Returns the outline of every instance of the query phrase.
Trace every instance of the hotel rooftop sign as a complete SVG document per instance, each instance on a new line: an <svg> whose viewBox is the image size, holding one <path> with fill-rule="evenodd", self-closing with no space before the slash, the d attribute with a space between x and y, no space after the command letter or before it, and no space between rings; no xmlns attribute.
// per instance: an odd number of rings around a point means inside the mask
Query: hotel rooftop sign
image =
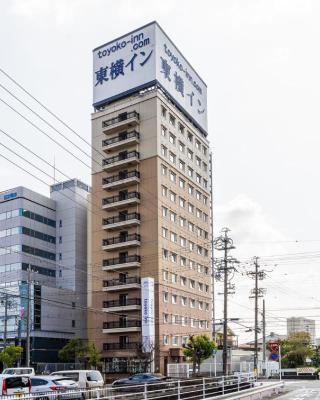
<svg viewBox="0 0 320 400"><path fill-rule="evenodd" d="M200 77L186 60L181 53L156 22L152 22L111 42L105 44L93 50L93 106L97 107L155 84L159 85L167 94L193 121L203 132L207 133L207 90L206 85Z"/></svg>

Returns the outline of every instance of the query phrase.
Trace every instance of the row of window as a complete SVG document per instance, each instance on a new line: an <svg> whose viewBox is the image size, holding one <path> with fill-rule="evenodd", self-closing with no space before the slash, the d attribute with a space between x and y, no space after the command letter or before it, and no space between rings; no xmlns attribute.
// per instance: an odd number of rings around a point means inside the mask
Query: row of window
<svg viewBox="0 0 320 400"><path fill-rule="evenodd" d="M163 335L163 345L170 346L170 345L175 346L182 346L188 342L189 336L184 336L172 335L174 336L168 335ZM192 320L192 324L191 326L195 328L209 329L209 322L207 321L203 321L200 325L200 320L199 322L196 320Z"/></svg>
<svg viewBox="0 0 320 400"><path fill-rule="evenodd" d="M163 313L163 323L166 324L180 325L184 326L188 326L190 320L190 324L192 319L193 323L193 327L197 322L195 321L198 321L198 326L196 326L203 329L208 327L207 326L208 321L204 320L196 320L193 318L189 318L185 316L180 316L176 314L171 314Z"/></svg>
<svg viewBox="0 0 320 400"><path fill-rule="evenodd" d="M163 270L163 280L167 282L171 281L171 283L176 285L180 282L181 286L185 287L189 286L188 287L193 290L198 290L201 292L209 293L209 285L196 281L193 279L188 279L184 276L178 276L178 274L171 272L167 270Z"/></svg>
<svg viewBox="0 0 320 400"><path fill-rule="evenodd" d="M27 271L30 266L31 270L42 275L44 275L54 277L56 276L56 271L51 269L34 265L31 265L27 263L10 263L12 264L8 264L0 265L0 273L6 273L24 270L22 271Z"/></svg>
<svg viewBox="0 0 320 400"><path fill-rule="evenodd" d="M207 275L209 274L209 268L192 260L180 255L180 266L183 267L188 267L193 270L200 273ZM162 252L162 256L164 260L173 262L173 263L177 264L178 260L178 256L176 252L171 252L163 247Z"/></svg>
<svg viewBox="0 0 320 400"><path fill-rule="evenodd" d="M187 140L190 144L194 144L195 148L200 151L201 151L203 155L207 156L208 152L208 148L199 141L190 131L186 130L184 125L179 121L176 121L176 118L169 112L167 110L164 106L161 106L161 115L163 119L167 119L168 117L169 124L173 127L177 127L178 131L184 138L185 135Z"/></svg>
<svg viewBox="0 0 320 400"><path fill-rule="evenodd" d="M187 167L187 173L190 178L195 180L198 184L198 185L203 187L204 189L208 189L208 181L200 176L199 174L195 174L193 169L191 167ZM168 167L162 164L161 165L161 173L164 177L168 175L171 182L176 184L177 182L177 174L173 171L171 170L170 169L168 173ZM181 179L182 183L183 179Z"/></svg>
<svg viewBox="0 0 320 400"><path fill-rule="evenodd" d="M206 257L208 257L209 253L207 249L202 246L195 243L181 236L179 236L179 245L184 248L186 249L186 251L194 252L199 255ZM178 244L178 236L176 232L170 231L166 228L162 226L162 237L176 244ZM174 260L176 261L170 260L177 263L177 258ZM174 254L176 253L171 253Z"/></svg>
<svg viewBox="0 0 320 400"><path fill-rule="evenodd" d="M21 227L16 227L10 228L3 230L0 231L0 238L6 237L18 234L24 234L44 241L50 243L54 244L56 243L56 239L55 237L29 228L23 227L19 226Z"/></svg>
<svg viewBox="0 0 320 400"><path fill-rule="evenodd" d="M209 311L209 304L201 301L199 301L193 298L188 298L187 296L177 296L179 295L173 294L169 295L169 291L163 291L163 302L165 303L169 303L176 305L179 303L179 297L180 297L180 305L185 307L189 306L189 307L194 309L197 308L201 310ZM209 289L208 285L203 285L206 286L206 292L208 293Z"/></svg>
<svg viewBox="0 0 320 400"><path fill-rule="evenodd" d="M195 197L198 201L202 201L205 206L209 205L208 204L208 197L204 195L202 195L200 191L194 189L193 185L188 184L188 195L191 196L195 196ZM168 197L168 193L170 196L170 200L174 202L176 201L177 195L173 192L168 190L168 188L164 185L162 185L161 188L162 192L162 196L167 197ZM185 181L181 178L179 178L179 187L184 189L185 187L186 189Z"/></svg>
<svg viewBox="0 0 320 400"><path fill-rule="evenodd" d="M56 227L56 221L30 211L26 210L22 208L18 208L20 209L17 209L1 213L0 214L0 220L4 220L20 216L23 216L27 218L32 219L38 222L48 225L52 227Z"/></svg>
<svg viewBox="0 0 320 400"><path fill-rule="evenodd" d="M40 249L24 245L11 245L13 246L1 247L0 250L0 255L12 254L17 253L23 252L25 253L34 255L43 258L55 261L56 259L56 254Z"/></svg>
<svg viewBox="0 0 320 400"><path fill-rule="evenodd" d="M205 230L191 222L192 221L187 221L187 219L183 217L178 217L178 214L164 206L162 206L162 217L167 218L171 221L169 222L178 223L179 220L179 223L180 227L189 229L188 230L188 231L197 235L197 237L201 237L205 239L209 239L209 233ZM203 216L203 212L197 208L196 212L197 218L202 218ZM179 201L180 202L182 198L180 196Z"/></svg>

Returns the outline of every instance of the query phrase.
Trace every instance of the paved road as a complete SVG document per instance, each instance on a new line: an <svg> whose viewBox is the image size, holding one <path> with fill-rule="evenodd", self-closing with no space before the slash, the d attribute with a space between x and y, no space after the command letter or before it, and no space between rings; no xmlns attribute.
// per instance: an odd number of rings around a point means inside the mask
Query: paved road
<svg viewBox="0 0 320 400"><path fill-rule="evenodd" d="M312 399L320 400L320 381L318 380L310 381L303 380L299 381L285 381L285 394L275 397L276 399L287 400L314 400Z"/></svg>

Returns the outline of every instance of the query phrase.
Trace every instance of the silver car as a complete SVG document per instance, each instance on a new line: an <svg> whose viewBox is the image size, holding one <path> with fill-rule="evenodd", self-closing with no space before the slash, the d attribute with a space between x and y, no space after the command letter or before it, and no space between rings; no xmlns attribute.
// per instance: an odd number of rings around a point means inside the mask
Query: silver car
<svg viewBox="0 0 320 400"><path fill-rule="evenodd" d="M54 376L46 375L40 375L31 377L31 393L33 398L40 400L69 400L80 399L82 398L81 393L78 388L78 384L73 380L67 377L60 376L58 375Z"/></svg>

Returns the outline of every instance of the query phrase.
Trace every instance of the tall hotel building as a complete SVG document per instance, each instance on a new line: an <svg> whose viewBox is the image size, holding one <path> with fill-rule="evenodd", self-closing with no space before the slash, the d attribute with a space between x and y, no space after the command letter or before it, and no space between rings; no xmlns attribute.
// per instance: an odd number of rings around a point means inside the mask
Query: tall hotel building
<svg viewBox="0 0 320 400"><path fill-rule="evenodd" d="M94 341L103 356L103 371L107 373L131 373L143 371L147 368L165 373L167 364L183 360L182 346L191 334L212 334L211 234L210 157L209 144L205 130L181 103L180 98L190 105L194 100L195 114L206 120L206 106L196 96L196 83L189 93L185 73L180 72L184 81L182 86L178 85L174 64L168 54L162 56L163 46L159 37L159 32L190 71L189 65L156 23L152 23L115 41L119 43L131 42L132 51L127 54L115 53L110 60L102 58L115 47L111 43L96 49L94 53L101 65L95 66L94 77L95 90L103 87L109 100L96 102L92 120L93 169L92 181L90 253L88 282L90 307L88 333L90 340ZM147 351L142 344L146 341L144 327L146 321L143 315L147 300L154 304L154 314L147 317L155 333L151 339L152 347ZM142 74L145 61L154 63L153 68L159 61L159 78L152 80ZM151 278L155 290L150 292L151 299L143 299L143 289L141 284L144 278ZM122 73L112 75L112 67L120 60L124 61ZM123 91L110 99L114 84L123 82ZM135 73L140 73L143 85L131 88ZM172 86L172 90L161 83L160 77ZM201 86L205 89L205 85L192 69Z"/></svg>

